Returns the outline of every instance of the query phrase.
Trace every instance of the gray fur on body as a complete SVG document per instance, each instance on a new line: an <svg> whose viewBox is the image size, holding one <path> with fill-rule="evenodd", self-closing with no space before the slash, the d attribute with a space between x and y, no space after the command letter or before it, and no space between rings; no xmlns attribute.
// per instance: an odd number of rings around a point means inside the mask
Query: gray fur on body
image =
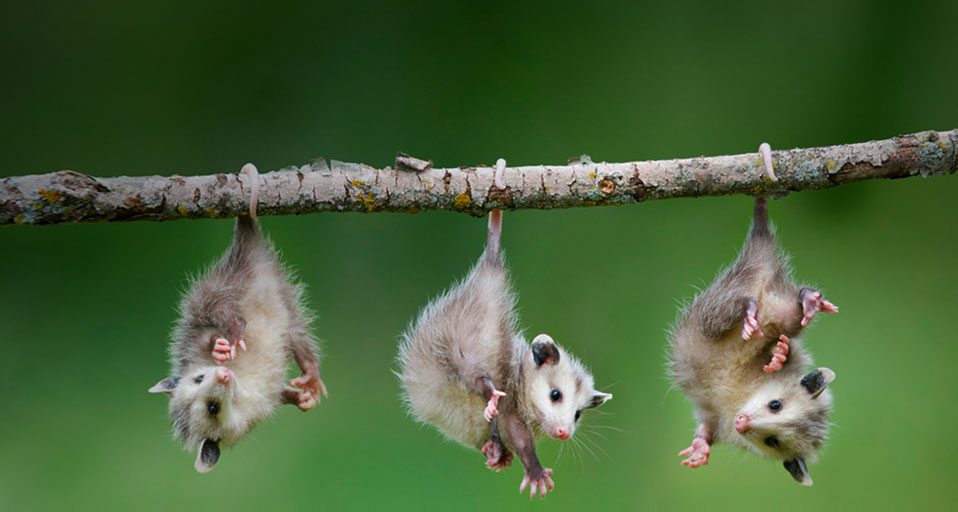
<svg viewBox="0 0 958 512"><path fill-rule="evenodd" d="M695 405L697 420L701 426L698 436L711 442L720 440L776 458L813 458L825 441L832 400L827 389L821 397L810 397L800 384L805 371L813 362L800 339L803 312L800 287L793 280L788 258L778 249L773 231L768 224L765 198L757 198L753 223L744 245L735 261L718 276L710 287L699 294L681 314L672 331L669 361L672 378ZM770 418L781 423L769 428L771 433L783 438L783 447L777 452L750 442L734 429L734 416L760 395L760 390L771 390L772 396L785 402L788 414ZM782 333L790 338L788 358L781 370L768 374L762 368L769 362L773 348ZM742 338L742 323L750 298L758 304L758 317L764 337L754 335L749 341Z"/></svg>
<svg viewBox="0 0 958 512"><path fill-rule="evenodd" d="M547 429L566 438L572 435L581 411L603 404L612 396L595 391L593 377L577 359L562 349L547 335L539 335L530 346L519 329L515 307L515 296L510 287L500 248L501 212L495 211L490 214L488 238L484 253L465 278L426 306L402 336L398 358L399 375L409 410L420 421L433 425L448 438L471 448L479 449L488 441L500 441L504 450L515 452L525 467L527 476L541 479L545 473L535 453L535 436ZM499 415L488 423L482 414L493 388L507 393L499 401ZM560 399L549 399L553 392L562 394Z"/></svg>
<svg viewBox="0 0 958 512"><path fill-rule="evenodd" d="M179 378L179 385L171 392L170 411L176 437L182 440L187 449L194 450L208 440L223 446L234 444L259 422L273 414L276 408L283 403L287 369L291 357L305 370L311 366L318 368L315 340L309 330L311 316L304 304L304 288L294 281L279 260L271 243L263 234L256 219L241 215L236 220L232 242L226 253L205 274L192 282L180 305L180 316L173 333L170 351L172 377ZM229 395L217 395L223 402L222 409L215 419L207 417L197 409L213 390L193 385L194 374L207 373L201 386L209 386L210 372L217 364L210 354L216 337L223 337L234 343L243 338L248 349L224 364L235 375Z"/></svg>

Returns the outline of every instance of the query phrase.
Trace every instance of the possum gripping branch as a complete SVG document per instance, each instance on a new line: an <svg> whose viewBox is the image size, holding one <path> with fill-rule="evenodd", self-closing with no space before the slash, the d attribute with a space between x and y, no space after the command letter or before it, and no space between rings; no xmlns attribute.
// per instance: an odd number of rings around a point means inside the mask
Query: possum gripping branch
<svg viewBox="0 0 958 512"><path fill-rule="evenodd" d="M628 204L657 199L738 194L780 196L793 191L815 190L858 181L950 174L958 170L958 130L928 131L871 142L773 152L777 182L768 179L759 152L740 155L616 163L593 163L586 159L566 165L537 165L506 168L503 178L505 189L494 187L494 167L432 168L430 163L401 154L397 168L376 168L363 164L318 160L261 175L259 215L283 215L333 211L414 213L423 210L449 210L480 216L493 209L543 209ZM0 178L0 224L52 224L72 222L187 219L232 217L246 213L248 197L237 174L220 173L200 176L154 176L99 178L68 170L45 174ZM408 160L422 165L403 164Z"/></svg>

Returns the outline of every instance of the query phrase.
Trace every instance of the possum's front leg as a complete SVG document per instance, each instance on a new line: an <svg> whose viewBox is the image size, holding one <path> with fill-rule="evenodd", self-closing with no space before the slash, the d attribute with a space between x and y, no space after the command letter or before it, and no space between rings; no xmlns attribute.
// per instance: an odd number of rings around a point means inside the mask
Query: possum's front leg
<svg viewBox="0 0 958 512"><path fill-rule="evenodd" d="M501 418L511 443L524 467L524 476L518 492L524 492L525 488L530 487L530 499L534 497L538 489L540 497L544 497L547 492L554 489L555 485L552 478L553 470L542 466L535 452L535 441L532 427L511 413Z"/></svg>
<svg viewBox="0 0 958 512"><path fill-rule="evenodd" d="M708 423L702 422L698 427L691 445L677 454L686 458L680 463L683 465L693 469L708 464L710 452L710 447L712 443L714 430Z"/></svg>
<svg viewBox="0 0 958 512"><path fill-rule="evenodd" d="M499 415L498 404L500 398L507 395L496 388L491 378L488 374L484 374L477 378L477 387L481 390L481 394L487 399L487 404L483 414L485 419L490 422Z"/></svg>

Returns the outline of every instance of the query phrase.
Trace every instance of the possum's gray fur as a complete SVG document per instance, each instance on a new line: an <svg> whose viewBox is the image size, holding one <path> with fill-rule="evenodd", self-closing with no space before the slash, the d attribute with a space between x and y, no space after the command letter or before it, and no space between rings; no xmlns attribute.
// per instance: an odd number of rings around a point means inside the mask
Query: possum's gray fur
<svg viewBox="0 0 958 512"><path fill-rule="evenodd" d="M209 471L218 462L221 447L233 445L245 436L256 424L273 414L280 404L293 403L306 410L316 403L307 396L317 386L319 366L315 341L309 330L311 316L304 304L303 287L293 281L254 217L258 180L255 170L244 167L253 179L251 215L237 217L230 247L220 260L202 276L194 280L180 303L180 314L170 343L171 376L161 381L149 391L170 394L169 410L175 436L188 450L197 450L196 469L202 472ZM290 357L296 360L304 374L315 374L317 380L299 390L287 387L285 379ZM216 338L224 338L235 346L243 339L246 349L221 365L211 355ZM218 382L217 371L229 375L227 383Z"/></svg>
<svg viewBox="0 0 958 512"><path fill-rule="evenodd" d="M541 481L547 470L541 466L535 453L535 434L541 432L552 435L572 436L581 411L599 405L612 397L594 390L593 377L583 365L546 335L537 336L531 347L519 330L514 298L500 249L501 211L490 213L488 241L483 255L465 278L423 309L418 318L403 334L398 359L404 398L412 415L423 422L433 425L448 438L471 448L487 450L483 447L495 443L496 457L487 453L489 468L500 469L510 463L510 451L516 451L525 468L527 480ZM499 416L488 422L483 416L483 409L489 398L490 387L507 393L499 403Z"/></svg>
<svg viewBox="0 0 958 512"><path fill-rule="evenodd" d="M709 443L721 440L765 456L782 460L794 478L807 486L811 483L805 463L806 459L814 459L826 439L832 402L827 385L835 376L827 367L805 372L813 362L800 340L794 338L802 332L804 294L815 293L794 283L787 257L780 252L767 220L766 199L757 198L753 223L739 257L720 274L709 288L698 295L680 316L671 334L670 366L673 378L694 404L699 427L697 437ZM763 371L781 334L791 338L788 357L780 370L769 373ZM761 333L743 341L743 319L750 304L756 309ZM752 426L744 434L736 430L736 418L740 416Z"/></svg>

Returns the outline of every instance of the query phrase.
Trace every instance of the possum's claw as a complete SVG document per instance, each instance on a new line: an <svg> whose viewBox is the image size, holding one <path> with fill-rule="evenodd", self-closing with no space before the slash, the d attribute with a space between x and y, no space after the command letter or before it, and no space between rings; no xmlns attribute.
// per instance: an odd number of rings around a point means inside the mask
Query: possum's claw
<svg viewBox="0 0 958 512"><path fill-rule="evenodd" d="M807 326L814 316L819 312L834 313L838 313L838 307L829 301L824 299L821 292L807 288L802 288L800 294L800 298L802 302L803 310L803 317L801 323L802 328Z"/></svg>
<svg viewBox="0 0 958 512"><path fill-rule="evenodd" d="M486 466L492 470L498 472L510 466L512 462L512 454L499 442L491 439L481 448L481 452L487 457Z"/></svg>
<svg viewBox="0 0 958 512"><path fill-rule="evenodd" d="M506 396L506 393L495 389L493 389L484 412L484 417L487 422L491 422L493 418L499 415L498 404L499 398Z"/></svg>
<svg viewBox="0 0 958 512"><path fill-rule="evenodd" d="M213 348L211 352L211 356L218 364L223 364L235 358L236 356L236 348L229 341L224 338L215 339Z"/></svg>
<svg viewBox="0 0 958 512"><path fill-rule="evenodd" d="M782 369L787 357L789 350L788 344L790 341L788 337L784 335L780 335L779 341L773 351L773 356L770 362L762 368L765 373L771 373Z"/></svg>
<svg viewBox="0 0 958 512"><path fill-rule="evenodd" d="M301 410L306 411L314 407L320 402L320 392L323 397L328 397L328 392L320 376L318 368L308 370L299 377L295 378L290 381L290 385L295 388L299 388L296 404Z"/></svg>
<svg viewBox="0 0 958 512"><path fill-rule="evenodd" d="M518 492L522 493L528 487L530 487L530 499L534 498L537 490L539 490L540 498L544 498L547 492L553 490L555 486L554 482L551 476L554 471L550 468L542 468L538 471L530 473L527 469Z"/></svg>
<svg viewBox="0 0 958 512"><path fill-rule="evenodd" d="M756 301L753 297L748 303L745 316L743 322L742 338L747 341L751 339L754 334L761 338L765 336L761 328L757 315L758 306Z"/></svg>
<svg viewBox="0 0 958 512"><path fill-rule="evenodd" d="M679 452L679 456L688 457L681 462L681 464L693 469L708 464L710 449L709 443L704 439L700 437L696 437L692 442L691 446Z"/></svg>
<svg viewBox="0 0 958 512"><path fill-rule="evenodd" d="M213 348L211 352L211 356L217 363L222 364L234 359L237 357L237 346L245 352L247 350L245 341L241 339L235 344L229 342L227 339L221 337L215 339Z"/></svg>

